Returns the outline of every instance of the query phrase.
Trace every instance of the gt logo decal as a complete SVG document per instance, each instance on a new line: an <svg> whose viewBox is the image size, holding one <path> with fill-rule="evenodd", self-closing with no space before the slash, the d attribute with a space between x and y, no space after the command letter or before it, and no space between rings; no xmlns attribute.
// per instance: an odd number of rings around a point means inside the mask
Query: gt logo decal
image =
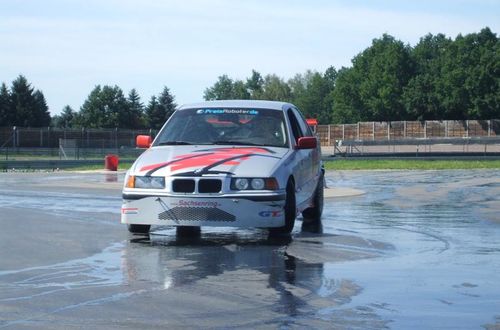
<svg viewBox="0 0 500 330"><path fill-rule="evenodd" d="M261 211L260 213L259 211L259 216L262 217L268 218L269 217L277 217L281 216L282 212L283 211Z"/></svg>

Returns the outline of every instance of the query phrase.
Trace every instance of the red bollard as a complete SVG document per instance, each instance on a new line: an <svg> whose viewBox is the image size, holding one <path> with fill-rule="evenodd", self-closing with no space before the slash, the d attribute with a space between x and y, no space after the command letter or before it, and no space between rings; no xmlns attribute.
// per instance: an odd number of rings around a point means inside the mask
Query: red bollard
<svg viewBox="0 0 500 330"><path fill-rule="evenodd" d="M119 162L119 158L117 155L111 154L109 154L105 156L105 169L108 170L113 171L117 171Z"/></svg>

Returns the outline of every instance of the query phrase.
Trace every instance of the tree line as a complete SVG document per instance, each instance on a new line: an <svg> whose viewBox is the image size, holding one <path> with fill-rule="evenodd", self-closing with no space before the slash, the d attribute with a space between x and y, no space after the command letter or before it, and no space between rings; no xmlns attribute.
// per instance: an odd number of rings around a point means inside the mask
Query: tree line
<svg viewBox="0 0 500 330"><path fill-rule="evenodd" d="M61 128L98 128L159 129L175 110L177 106L175 100L168 87L164 87L159 96L152 96L148 104L144 106L136 89L131 89L127 96L119 86L97 85L90 93L78 112L67 105L63 108L61 114L51 117L43 94L40 90L35 90L24 76L20 75L17 79L13 81L10 90L3 82L0 88L0 127L14 126L29 127L46 127L51 126Z"/></svg>
<svg viewBox="0 0 500 330"><path fill-rule="evenodd" d="M232 79L226 74L221 75L213 85L204 90L205 100L234 99L263 99L290 102L298 106L306 117L317 118L320 124L341 123L354 123L362 121L500 119L500 39L487 27L477 33L473 33L451 39L443 34L423 36L414 48L387 34L373 40L371 45L352 59L352 66L337 69L333 66L322 72L308 70L286 80L274 74L263 75L255 70L245 79ZM0 126L39 126L109 128L151 128L158 129L176 108L175 98L166 86L158 96L152 96L147 105L143 104L136 90L132 89L126 96L119 86L98 85L94 88L78 111L66 105L61 114L50 118L46 101L42 92L33 88L24 76L19 76L12 84L10 91L4 82L0 89Z"/></svg>
<svg viewBox="0 0 500 330"><path fill-rule="evenodd" d="M352 66L338 69L331 67L322 73L311 71L296 75L287 81L274 74L263 76L255 71L245 80L234 80L226 75L220 76L213 86L206 89L204 94L205 100L228 99L265 99L285 101L293 103L308 117L315 117L321 124L338 123L354 123L362 121L439 120L490 119L500 118L500 39L488 28L484 28L478 33L457 36L454 40L442 34L433 35L429 34L420 39L418 44L412 47L387 34L373 40L371 46L352 58Z"/></svg>

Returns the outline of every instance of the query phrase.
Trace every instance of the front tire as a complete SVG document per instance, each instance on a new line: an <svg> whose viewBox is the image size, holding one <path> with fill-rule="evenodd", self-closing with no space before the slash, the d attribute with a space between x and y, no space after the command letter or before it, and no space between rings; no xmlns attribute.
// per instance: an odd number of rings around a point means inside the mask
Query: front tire
<svg viewBox="0 0 500 330"><path fill-rule="evenodd" d="M130 233L136 234L140 234L145 235L149 234L150 229L151 225L142 225L132 224L128 224L127 226Z"/></svg>
<svg viewBox="0 0 500 330"><path fill-rule="evenodd" d="M177 226L176 229L176 235L179 237L196 237L200 236L201 232L201 228L198 226Z"/></svg>
<svg viewBox="0 0 500 330"><path fill-rule="evenodd" d="M313 202L314 206L306 209L302 213L304 219L304 223L309 224L318 224L321 220L323 210L324 202L324 173L319 178L317 187L313 198Z"/></svg>
<svg viewBox="0 0 500 330"><path fill-rule="evenodd" d="M289 180L286 190L286 199L284 208L285 216L285 222L284 226L280 227L272 228L269 230L271 235L277 235L290 234L294 227L297 210L296 212L296 205L295 186L293 181Z"/></svg>

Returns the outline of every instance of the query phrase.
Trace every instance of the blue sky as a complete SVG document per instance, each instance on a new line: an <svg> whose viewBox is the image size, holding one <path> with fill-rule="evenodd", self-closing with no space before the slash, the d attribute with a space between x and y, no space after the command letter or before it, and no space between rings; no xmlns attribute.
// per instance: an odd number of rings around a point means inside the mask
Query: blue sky
<svg viewBox="0 0 500 330"><path fill-rule="evenodd" d="M476 32L488 25L495 34L500 32L500 0L428 0L418 1L374 0L303 0L251 0L247 1L227 0L136 0L29 0L0 0L0 81L9 84L20 74L25 75L34 87L43 91L52 114L58 114L66 103L77 111L96 84L119 85L126 93L136 87L145 104L165 86L169 87L179 104L202 100L204 89L212 85L220 75L227 74L233 78L244 79L255 69L264 75L272 72L286 79L309 70L323 71L330 66L349 66L352 57L370 45L373 39L387 33L413 46L423 35L443 33L450 37Z"/></svg>

